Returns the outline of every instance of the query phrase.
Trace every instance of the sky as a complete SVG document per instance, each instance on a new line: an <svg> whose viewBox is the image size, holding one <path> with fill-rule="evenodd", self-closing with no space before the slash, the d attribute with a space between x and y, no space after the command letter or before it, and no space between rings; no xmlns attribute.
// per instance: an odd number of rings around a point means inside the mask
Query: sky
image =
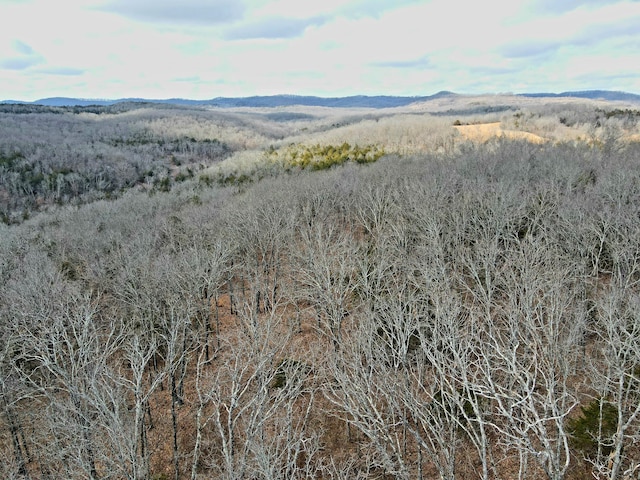
<svg viewBox="0 0 640 480"><path fill-rule="evenodd" d="M601 89L640 93L640 0L173 0L0 0L0 98L27 101L56 96L102 99L139 97L160 99L173 98L209 99L224 96L230 97L283 94L324 96L373 95L421 96L447 90L465 94L554 92Z"/></svg>

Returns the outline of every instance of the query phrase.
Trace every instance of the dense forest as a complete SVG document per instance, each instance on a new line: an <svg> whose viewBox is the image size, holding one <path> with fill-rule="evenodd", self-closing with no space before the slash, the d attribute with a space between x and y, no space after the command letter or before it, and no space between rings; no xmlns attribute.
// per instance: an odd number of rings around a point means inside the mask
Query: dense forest
<svg viewBox="0 0 640 480"><path fill-rule="evenodd" d="M61 108L11 105L0 111L0 475L7 479L467 479L632 479L640 476L640 115L633 107L584 101L568 103L557 100L525 107L456 109L456 116L419 110L230 110L140 105ZM498 134L482 141L465 138L466 128L500 123Z"/></svg>

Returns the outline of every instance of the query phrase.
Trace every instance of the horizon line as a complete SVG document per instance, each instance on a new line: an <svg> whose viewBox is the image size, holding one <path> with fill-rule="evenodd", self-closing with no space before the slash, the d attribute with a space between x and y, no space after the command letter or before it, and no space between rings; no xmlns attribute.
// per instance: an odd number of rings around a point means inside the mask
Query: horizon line
<svg viewBox="0 0 640 480"><path fill-rule="evenodd" d="M64 95L40 97L34 100L15 99L11 98L0 100L0 104L36 104L41 101L60 99L87 102L124 102L128 101L153 102L185 101L196 102L208 102L218 100L226 100L260 98L305 98L330 99L369 98L381 97L386 98L415 99L424 99L444 95L473 97L478 96L517 96L538 95L561 96L567 94L579 94L600 92L604 93L629 95L640 97L639 93L622 90L613 90L593 88L592 89L555 91L529 91L515 92L511 91L501 92L463 93L446 90L441 90L431 94L398 95L381 93L377 94L324 95L287 93L271 94L256 94L237 96L220 96L204 98L197 98L173 96L162 98L132 96L110 97L80 97Z"/></svg>

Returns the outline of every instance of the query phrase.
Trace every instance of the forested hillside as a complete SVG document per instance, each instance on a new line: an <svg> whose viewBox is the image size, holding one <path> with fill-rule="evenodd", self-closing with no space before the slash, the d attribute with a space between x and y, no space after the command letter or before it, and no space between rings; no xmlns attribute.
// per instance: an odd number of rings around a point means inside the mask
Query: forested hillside
<svg viewBox="0 0 640 480"><path fill-rule="evenodd" d="M640 149L637 111L613 104L551 104L453 117L412 111L226 111L132 106L119 111L0 112L0 451L0 477L8 479L496 479L631 479L640 474ZM500 122L502 135L482 141L468 141L453 125L472 125ZM536 144L508 132L526 132L544 139Z"/></svg>

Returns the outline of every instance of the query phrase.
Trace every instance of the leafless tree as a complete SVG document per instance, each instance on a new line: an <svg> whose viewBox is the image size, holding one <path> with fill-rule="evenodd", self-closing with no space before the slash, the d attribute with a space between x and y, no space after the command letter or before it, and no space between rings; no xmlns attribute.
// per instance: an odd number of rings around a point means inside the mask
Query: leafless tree
<svg viewBox="0 0 640 480"><path fill-rule="evenodd" d="M639 440L638 430L640 423L640 396L638 395L640 355L640 320L637 313L638 305L637 293L612 285L607 287L598 303L597 320L594 326L594 333L597 337L598 356L593 359L593 370L594 384L599 397L614 409L616 415L614 432L610 435L596 435L597 455L590 459L600 477L609 479L631 478L640 467L639 463L634 457L634 446Z"/></svg>
<svg viewBox="0 0 640 480"><path fill-rule="evenodd" d="M541 241L527 240L508 259L509 268L505 270L505 301L496 307L490 316L481 318L484 326L481 334L485 345L478 356L477 364L484 378L484 394L493 404L495 420L491 424L502 436L506 447L532 456L551 480L564 478L571 462L569 435L565 426L566 418L579 402L572 382L577 374L585 325L585 311L577 296L581 290L572 285L575 277L570 264L565 263L560 255L554 255L553 247ZM526 475L524 459L521 455L521 476Z"/></svg>
<svg viewBox="0 0 640 480"><path fill-rule="evenodd" d="M319 446L317 438L308 428L308 420L314 404L314 390L309 384L310 366L301 360L289 358L291 330L284 319L273 309L257 318L245 320L246 325L251 334L243 337L225 337L216 360L206 367L202 352L197 365L196 391L198 399L196 419L196 443L194 448L191 478L196 479L199 469L207 468L220 478L237 479L253 476L268 479L295 478L311 478ZM239 315L256 316L255 304L249 304L240 311ZM203 456L201 449L206 445L220 453Z"/></svg>
<svg viewBox="0 0 640 480"><path fill-rule="evenodd" d="M358 286L357 273L359 250L358 244L349 233L343 231L338 225L316 223L308 228L301 227L300 244L296 256L295 271L297 300L313 308L317 321L318 330L332 342L336 350L340 349L343 322L355 306L354 299Z"/></svg>

